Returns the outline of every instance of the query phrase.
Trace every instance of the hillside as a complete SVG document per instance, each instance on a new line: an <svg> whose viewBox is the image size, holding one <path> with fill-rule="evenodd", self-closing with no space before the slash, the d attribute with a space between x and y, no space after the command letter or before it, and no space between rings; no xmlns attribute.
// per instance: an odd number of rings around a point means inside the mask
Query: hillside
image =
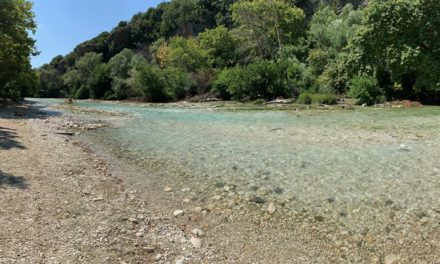
<svg viewBox="0 0 440 264"><path fill-rule="evenodd" d="M373 104L386 100L405 99L438 102L439 98L437 75L425 72L426 66L432 71L438 68L432 59L438 56L437 41L438 35L425 35L418 29L425 27L427 32L434 30L439 23L438 19L426 15L438 9L437 2L425 0L415 5L412 1L369 1L355 0L347 1L325 0L268 1L228 0L172 0L133 16L130 21L121 21L115 28L79 45L70 53L65 56L58 56L38 70L40 78L38 95L42 97L63 97L107 99L136 98L147 101L173 101L196 96L213 96L244 101L269 100L279 97L299 98L301 103L334 103L339 96L358 98L360 103ZM409 17L405 21L405 14L415 12L422 9L419 18ZM377 14L390 14L384 18ZM401 40L391 42L394 37Z"/></svg>

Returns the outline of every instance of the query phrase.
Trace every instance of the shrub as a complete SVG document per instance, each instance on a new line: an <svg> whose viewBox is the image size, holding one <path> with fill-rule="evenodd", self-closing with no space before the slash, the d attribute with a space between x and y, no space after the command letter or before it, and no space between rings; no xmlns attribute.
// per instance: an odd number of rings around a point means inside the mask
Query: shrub
<svg viewBox="0 0 440 264"><path fill-rule="evenodd" d="M227 100L231 99L233 93L235 94L236 91L239 90L241 76L242 72L242 68L238 67L228 68L227 68L221 71L220 72L215 80L214 79L213 86L213 91L217 93L222 98Z"/></svg>
<svg viewBox="0 0 440 264"><path fill-rule="evenodd" d="M319 93L315 94L306 92L301 94L300 95L298 99L298 103L303 104L323 104L332 105L337 103L337 98L334 94L326 93L325 94Z"/></svg>
<svg viewBox="0 0 440 264"><path fill-rule="evenodd" d="M84 85L82 85L75 93L75 98L78 99L88 99L90 94L90 90Z"/></svg>
<svg viewBox="0 0 440 264"><path fill-rule="evenodd" d="M312 97L312 103L315 104L322 104L333 105L337 103L337 97L333 94L328 93L324 94L313 94Z"/></svg>
<svg viewBox="0 0 440 264"><path fill-rule="evenodd" d="M311 104L312 102L312 94L308 93L301 93L298 98L298 103L303 104Z"/></svg>
<svg viewBox="0 0 440 264"><path fill-rule="evenodd" d="M223 99L228 95L234 99L244 101L242 100L248 101L260 99L272 99L280 96L283 97L288 97L290 93L286 84L285 72L286 72L284 67L272 61L263 60L248 65L244 67L237 67L226 69L220 72L213 84L214 91L218 92Z"/></svg>
<svg viewBox="0 0 440 264"><path fill-rule="evenodd" d="M141 96L147 101L154 102L160 102L167 101L168 98L165 92L165 82L163 78L162 73L159 68L151 65L146 65L137 68L134 72L132 70L131 77L129 80L130 85L131 85L136 93Z"/></svg>
<svg viewBox="0 0 440 264"><path fill-rule="evenodd" d="M174 100L178 100L183 99L188 95L193 93L197 86L197 84L191 77L190 79L190 74L185 71L181 69L175 68L168 68L163 70L163 74L165 83L167 90L168 95Z"/></svg>
<svg viewBox="0 0 440 264"><path fill-rule="evenodd" d="M358 103L363 104L372 105L383 100L383 91L378 87L376 79L372 77L366 76L357 76L350 80L349 86L349 90L348 95L353 98L359 99Z"/></svg>

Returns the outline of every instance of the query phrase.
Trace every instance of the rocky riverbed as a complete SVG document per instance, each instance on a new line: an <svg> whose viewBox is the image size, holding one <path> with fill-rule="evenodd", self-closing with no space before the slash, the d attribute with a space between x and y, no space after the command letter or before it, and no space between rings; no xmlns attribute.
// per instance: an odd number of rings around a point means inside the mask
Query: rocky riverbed
<svg viewBox="0 0 440 264"><path fill-rule="evenodd" d="M47 116L21 109L25 115L15 116L13 109L3 110L0 121L2 146L12 146L1 150L1 222L6 224L0 232L0 263L268 263L437 263L440 251L439 210L436 204L409 207L398 199L373 197L353 203L336 196L327 196L323 199L309 200L286 191L285 186L271 185L271 177L262 173L261 179L246 185L227 177L201 179L176 166L170 172L170 163L146 158L135 152L127 153L127 148L113 149L101 144L92 135L101 133L100 129L111 130L119 123L98 118L82 118L78 115ZM412 145L400 143L396 148L397 153L417 152ZM237 167L231 171L241 170Z"/></svg>

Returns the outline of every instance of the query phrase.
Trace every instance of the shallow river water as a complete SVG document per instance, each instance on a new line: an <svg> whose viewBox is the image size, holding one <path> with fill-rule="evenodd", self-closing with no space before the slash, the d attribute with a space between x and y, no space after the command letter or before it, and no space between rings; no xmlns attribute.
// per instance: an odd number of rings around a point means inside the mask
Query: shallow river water
<svg viewBox="0 0 440 264"><path fill-rule="evenodd" d="M268 200L285 200L287 207L293 210L309 210L326 211L335 207L335 214L346 214L341 208L348 212L363 210L370 212L370 218L377 208L395 207L405 214L419 214L423 217L440 208L440 107L430 107L403 109L361 109L353 111L252 111L227 111L207 109L185 109L165 107L151 107L129 104L78 102L76 106L127 113L131 118L112 118L112 126L93 133L92 139L99 143L108 145L120 154L135 158L138 164L156 168L161 177L170 177L174 180L208 190L213 187L234 186L245 199L256 195ZM49 105L60 101L38 100L40 104ZM382 216L375 214L374 219Z"/></svg>

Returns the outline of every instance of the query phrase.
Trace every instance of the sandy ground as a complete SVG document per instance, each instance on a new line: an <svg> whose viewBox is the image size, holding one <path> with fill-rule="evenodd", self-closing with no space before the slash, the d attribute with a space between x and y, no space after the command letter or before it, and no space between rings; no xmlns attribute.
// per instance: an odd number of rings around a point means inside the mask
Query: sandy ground
<svg viewBox="0 0 440 264"><path fill-rule="evenodd" d="M16 107L0 107L0 263L309 263L439 263L439 244L437 240L424 244L391 247L380 253L357 252L355 245L347 244L339 245L319 235L319 229L326 227L296 221L291 218L276 218L282 213L280 208L275 215L254 213L245 209L237 213L208 204L203 204L196 199L186 200L186 191L173 186L173 190L165 190L166 181L154 181L140 189L135 180L126 179L119 173L112 170L112 164L79 137L60 133L58 125L65 117L44 117L26 106ZM183 209L183 215L174 211Z"/></svg>

